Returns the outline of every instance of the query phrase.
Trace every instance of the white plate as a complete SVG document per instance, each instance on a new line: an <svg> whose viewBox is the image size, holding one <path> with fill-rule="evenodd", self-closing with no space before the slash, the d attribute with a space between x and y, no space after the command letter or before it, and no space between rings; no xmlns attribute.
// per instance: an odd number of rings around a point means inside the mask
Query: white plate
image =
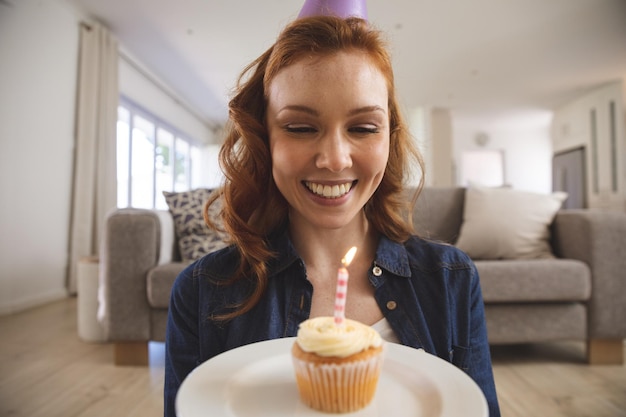
<svg viewBox="0 0 626 417"><path fill-rule="evenodd" d="M330 415L310 409L299 400L291 359L290 351L295 338L285 338L251 344L228 351L211 359L197 367L182 383L176 401L178 417L277 417L290 416L309 417ZM397 344L386 343L383 367L376 394L371 404L359 411L347 415L357 417L459 417L488 417L488 410L486 400L479 387L468 375L444 360L416 349Z"/></svg>

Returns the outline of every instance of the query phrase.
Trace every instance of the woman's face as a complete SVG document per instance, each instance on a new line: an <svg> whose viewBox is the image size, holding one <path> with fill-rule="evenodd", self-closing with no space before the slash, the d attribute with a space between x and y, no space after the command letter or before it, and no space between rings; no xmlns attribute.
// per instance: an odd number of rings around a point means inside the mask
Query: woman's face
<svg viewBox="0 0 626 417"><path fill-rule="evenodd" d="M328 56L305 57L278 72L268 87L267 123L273 167L273 177L278 188L290 205L290 222L302 222L320 228L339 228L348 224L359 214L382 180L389 154L389 137L388 91L385 77L363 52L342 52Z"/></svg>

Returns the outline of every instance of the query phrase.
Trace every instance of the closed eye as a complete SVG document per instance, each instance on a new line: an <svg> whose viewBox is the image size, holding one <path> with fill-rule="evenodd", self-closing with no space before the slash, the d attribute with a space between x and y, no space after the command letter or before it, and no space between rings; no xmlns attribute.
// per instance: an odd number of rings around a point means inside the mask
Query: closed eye
<svg viewBox="0 0 626 417"><path fill-rule="evenodd" d="M314 133L317 131L315 128L308 125L297 125L293 124L295 125L287 125L284 127L285 131L289 132L290 133L302 134L307 133Z"/></svg>
<svg viewBox="0 0 626 417"><path fill-rule="evenodd" d="M372 125L370 126L356 126L349 129L350 132L360 134L374 134L379 133L380 129L376 126Z"/></svg>

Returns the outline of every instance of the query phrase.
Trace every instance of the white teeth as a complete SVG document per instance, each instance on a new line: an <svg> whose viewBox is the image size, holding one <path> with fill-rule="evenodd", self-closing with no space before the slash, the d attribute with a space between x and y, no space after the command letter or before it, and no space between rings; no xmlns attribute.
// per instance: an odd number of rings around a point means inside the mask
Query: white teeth
<svg viewBox="0 0 626 417"><path fill-rule="evenodd" d="M337 198L342 196L348 193L352 187L352 183L350 182L344 184L331 186L327 185L317 184L310 182L304 182L308 189L317 195L322 196L326 198Z"/></svg>

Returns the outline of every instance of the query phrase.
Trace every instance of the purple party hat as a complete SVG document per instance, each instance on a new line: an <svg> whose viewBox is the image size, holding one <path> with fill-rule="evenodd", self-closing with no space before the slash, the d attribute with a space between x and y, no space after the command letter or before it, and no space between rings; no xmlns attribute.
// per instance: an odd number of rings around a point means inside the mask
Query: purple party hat
<svg viewBox="0 0 626 417"><path fill-rule="evenodd" d="M323 15L330 15L343 18L354 17L358 17L367 20L367 13L366 0L306 0L298 16L298 18Z"/></svg>

